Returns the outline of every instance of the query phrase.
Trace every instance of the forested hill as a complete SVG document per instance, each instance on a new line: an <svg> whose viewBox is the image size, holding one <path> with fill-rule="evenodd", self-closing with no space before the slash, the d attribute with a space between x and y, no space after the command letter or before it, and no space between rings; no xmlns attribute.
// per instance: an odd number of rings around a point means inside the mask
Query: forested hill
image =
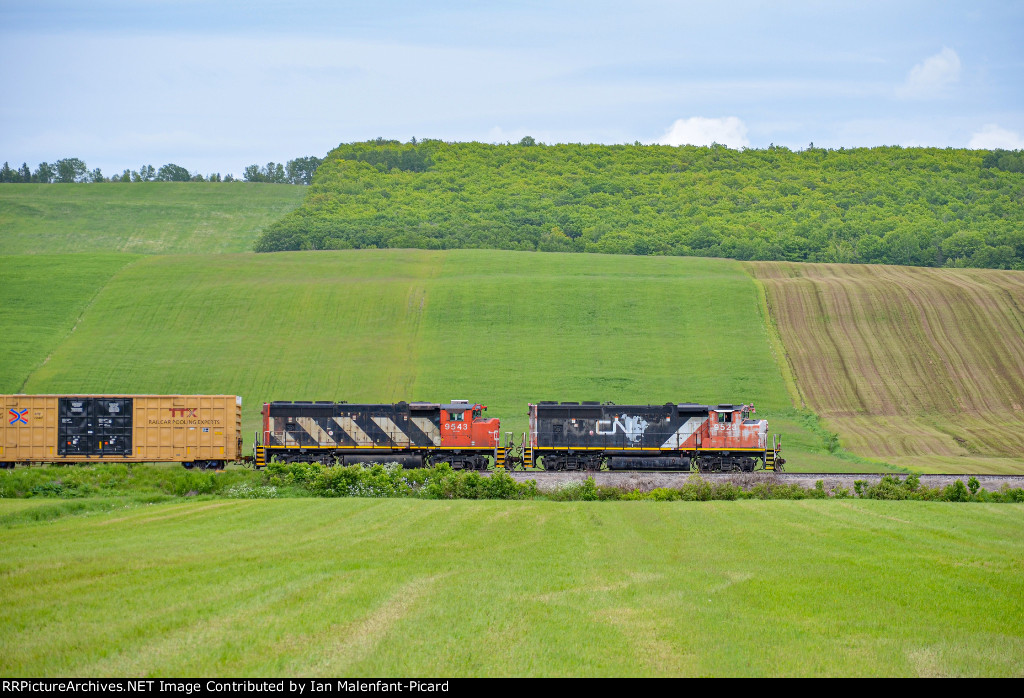
<svg viewBox="0 0 1024 698"><path fill-rule="evenodd" d="M1024 152L885 147L831 150L812 148L797 152L781 147L738 151L722 147L667 146L541 145L528 138L517 144L374 141L342 145L332 151L319 169L302 206L268 228L255 244L256 251L390 247L441 249L461 247L719 257L753 260L886 263L907 265L1024 268Z"/></svg>

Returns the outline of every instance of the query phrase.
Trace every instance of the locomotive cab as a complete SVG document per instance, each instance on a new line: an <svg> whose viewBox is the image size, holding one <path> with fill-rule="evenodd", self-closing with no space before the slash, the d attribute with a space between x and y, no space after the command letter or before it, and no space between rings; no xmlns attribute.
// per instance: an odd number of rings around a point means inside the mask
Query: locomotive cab
<svg viewBox="0 0 1024 698"><path fill-rule="evenodd" d="M497 446L500 427L500 420L496 418L486 418L482 416L487 407L480 404L472 404L464 400L454 400L449 404L441 405L441 422L442 448L484 448L493 449Z"/></svg>
<svg viewBox="0 0 1024 698"><path fill-rule="evenodd" d="M753 405L729 405L723 404L709 409L709 447L724 450L764 450L766 445L767 420L751 419L755 410Z"/></svg>

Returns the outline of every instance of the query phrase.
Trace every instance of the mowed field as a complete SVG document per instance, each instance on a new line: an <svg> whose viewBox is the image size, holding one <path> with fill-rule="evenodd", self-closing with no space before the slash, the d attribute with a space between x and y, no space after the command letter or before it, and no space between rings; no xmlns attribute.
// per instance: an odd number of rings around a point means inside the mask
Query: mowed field
<svg viewBox="0 0 1024 698"><path fill-rule="evenodd" d="M784 434L792 470L827 471L885 467L839 459L826 449L810 415L794 409L770 342L755 283L738 263L726 260L483 251L355 250L267 254L137 256L106 279L84 311L69 310L76 328L51 346L37 341L36 358L8 367L4 385L30 392L135 392L236 393L244 397L244 425L247 436L258 428L260 404L273 399L370 401L467 399L486 403L508 432L523 433L529 400L595 400L620 402L754 402L773 430ZM70 277L89 254L49 258L52 274ZM47 298L54 306L76 302L76 294L55 289ZM38 262L37 257L19 256L2 261L12 271ZM13 330L8 341L19 344L19 334Z"/></svg>
<svg viewBox="0 0 1024 698"><path fill-rule="evenodd" d="M306 191L305 187L291 185L252 183L147 182L86 185L74 184L0 184L0 255L81 252L120 252L150 254L240 252L249 250L260 229L299 205Z"/></svg>
<svg viewBox="0 0 1024 698"><path fill-rule="evenodd" d="M667 675L760 676L1019 676L1024 673L1024 509L1019 505L949 504L871 501L756 501L700 503L589 503L300 499L198 501L145 506L1 528L0 673L5 676L663 676Z"/></svg>
<svg viewBox="0 0 1024 698"><path fill-rule="evenodd" d="M934 472L1024 472L1024 273L993 270L943 270L884 266L753 263L747 266L766 286L774 318L807 406L819 413L852 451L909 467Z"/></svg>

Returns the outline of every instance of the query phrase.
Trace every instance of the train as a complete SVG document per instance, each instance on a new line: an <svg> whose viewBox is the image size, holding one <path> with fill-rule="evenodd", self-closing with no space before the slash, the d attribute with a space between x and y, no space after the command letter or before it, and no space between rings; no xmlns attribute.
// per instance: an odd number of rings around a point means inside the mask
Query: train
<svg viewBox="0 0 1024 698"><path fill-rule="evenodd" d="M0 396L8 411L0 430L0 466L37 463L130 462L179 462L186 467L220 469L235 461L260 468L272 462L314 462L330 465L393 462L412 468L448 463L457 470L646 470L724 472L782 471L781 436L769 436L767 420L754 418L753 404L667 403L660 405L541 401L528 404L529 427L520 435L502 431L500 419L486 416L487 405L466 400L439 402L354 403L329 401L274 401L262 405L262 429L254 435L252 456L242 453L241 397L224 395L10 395Z"/></svg>

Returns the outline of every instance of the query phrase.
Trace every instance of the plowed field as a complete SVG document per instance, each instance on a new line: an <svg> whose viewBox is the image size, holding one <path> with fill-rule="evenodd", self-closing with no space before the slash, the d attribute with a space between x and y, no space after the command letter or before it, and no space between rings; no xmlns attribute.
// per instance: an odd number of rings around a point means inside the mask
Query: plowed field
<svg viewBox="0 0 1024 698"><path fill-rule="evenodd" d="M949 270L866 265L830 265L779 263L751 263L748 268L765 284L771 311L787 351L802 397L839 435L844 445L861 454L924 470L996 472L1024 471L1024 273L993 270Z"/></svg>

